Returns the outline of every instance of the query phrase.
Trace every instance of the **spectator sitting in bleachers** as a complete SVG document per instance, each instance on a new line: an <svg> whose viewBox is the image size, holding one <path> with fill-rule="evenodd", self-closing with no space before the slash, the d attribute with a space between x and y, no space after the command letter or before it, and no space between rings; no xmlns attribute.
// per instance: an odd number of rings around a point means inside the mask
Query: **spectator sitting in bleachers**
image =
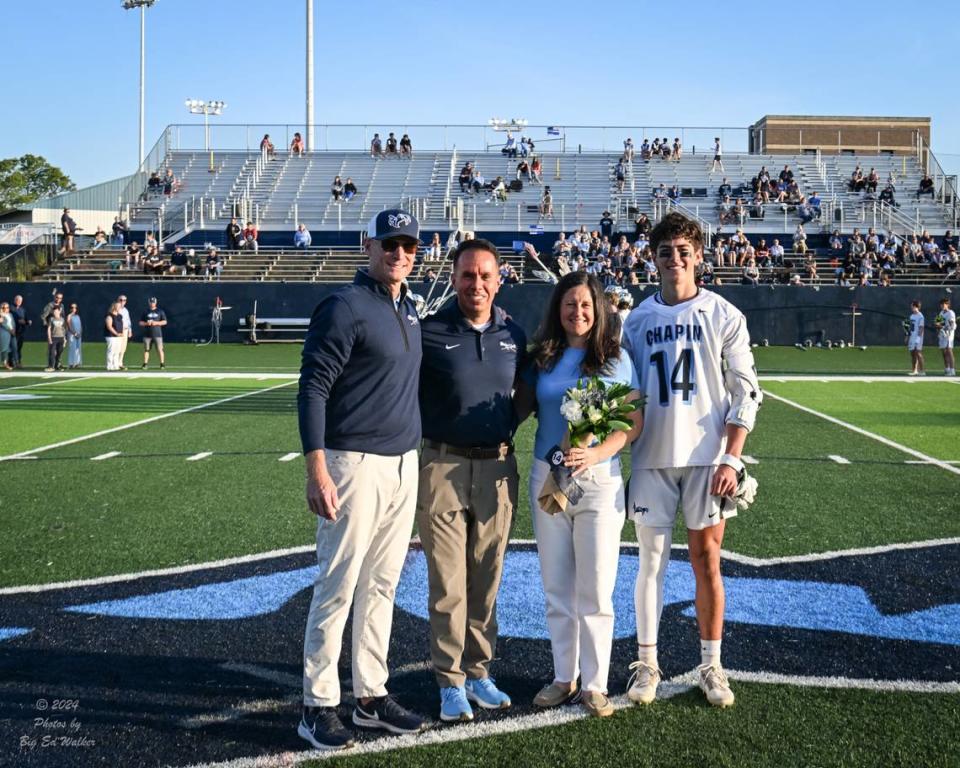
<svg viewBox="0 0 960 768"><path fill-rule="evenodd" d="M495 204L505 203L507 199L507 188L502 176L497 176L492 185L491 190L491 198Z"/></svg>
<svg viewBox="0 0 960 768"><path fill-rule="evenodd" d="M805 259L804 264L805 276L810 284L814 284L818 281L817 262L813 259Z"/></svg>
<svg viewBox="0 0 960 768"><path fill-rule="evenodd" d="M485 178L478 167L474 169L471 185L475 194L479 194L482 189L486 188Z"/></svg>
<svg viewBox="0 0 960 768"><path fill-rule="evenodd" d="M855 230L853 236L849 239L847 251L848 255L848 260L859 260L866 252L866 244L858 230Z"/></svg>
<svg viewBox="0 0 960 768"><path fill-rule="evenodd" d="M673 185L668 192L668 198L675 202L679 202L681 198L680 188L677 185Z"/></svg>
<svg viewBox="0 0 960 768"><path fill-rule="evenodd" d="M293 236L294 248L305 250L309 248L312 242L311 233L306 228L304 224L300 222Z"/></svg>
<svg viewBox="0 0 960 768"><path fill-rule="evenodd" d="M158 193L162 191L163 182L158 171L154 171L148 178L147 187L148 194Z"/></svg>
<svg viewBox="0 0 960 768"><path fill-rule="evenodd" d="M378 158L382 156L382 143L378 133L375 133L371 141L370 148L370 156L374 158Z"/></svg>
<svg viewBox="0 0 960 768"><path fill-rule="evenodd" d="M471 193L472 164L468 161L460 171L458 179L459 186L462 193Z"/></svg>
<svg viewBox="0 0 960 768"><path fill-rule="evenodd" d="M97 250L108 244L108 239L106 234L98 224L93 237L93 250Z"/></svg>
<svg viewBox="0 0 960 768"><path fill-rule="evenodd" d="M646 213L640 212L635 220L635 230L634 234L635 240L639 239L640 235L649 235L652 229L652 225Z"/></svg>
<svg viewBox="0 0 960 768"><path fill-rule="evenodd" d="M814 213L815 218L819 219L822 214L822 201L816 191L813 191L810 196L806 201Z"/></svg>
<svg viewBox="0 0 960 768"><path fill-rule="evenodd" d="M652 252L649 248L645 250L643 257L642 266L646 283L651 284L658 282L658 273L655 260Z"/></svg>
<svg viewBox="0 0 960 768"><path fill-rule="evenodd" d="M651 146L651 155L654 157L661 157L662 155L661 143L659 138L655 138Z"/></svg>
<svg viewBox="0 0 960 768"><path fill-rule="evenodd" d="M960 243L958 241L958 237L951 232L953 230L947 229L941 240L941 245L944 251L948 251L952 245L955 251Z"/></svg>
<svg viewBox="0 0 960 768"><path fill-rule="evenodd" d="M274 145L270 139L269 134L265 134L260 143L260 150L262 154L265 153L267 157L273 159L276 153Z"/></svg>
<svg viewBox="0 0 960 768"><path fill-rule="evenodd" d="M779 240L775 238L769 250L770 261L773 265L780 266L784 265L784 259L785 251Z"/></svg>
<svg viewBox="0 0 960 768"><path fill-rule="evenodd" d="M745 285L750 285L755 286L759 285L759 270L754 259L749 259L743 268L742 273L742 283Z"/></svg>
<svg viewBox="0 0 960 768"><path fill-rule="evenodd" d="M833 258L839 259L842 255L843 249L843 242L839 230L834 230L829 239L828 249L829 249L828 253Z"/></svg>
<svg viewBox="0 0 960 768"><path fill-rule="evenodd" d="M439 261L442 256L442 246L439 233L435 232L429 245L426 249L424 255L425 260L430 260Z"/></svg>
<svg viewBox="0 0 960 768"><path fill-rule="evenodd" d="M290 153L301 158L305 152L305 145L302 137L299 132L295 132L293 139L290 146Z"/></svg>
<svg viewBox="0 0 960 768"><path fill-rule="evenodd" d="M919 184L916 194L916 199L919 201L921 195L929 194L933 199L935 196L934 181L929 175L924 174Z"/></svg>
<svg viewBox="0 0 960 768"><path fill-rule="evenodd" d="M343 184L341 177L337 175L331 185L331 192L334 202L340 202L344 192Z"/></svg>
<svg viewBox="0 0 960 768"><path fill-rule="evenodd" d="M518 274L512 265L504 261L500 269L500 276L502 284L518 284L520 281Z"/></svg>
<svg viewBox="0 0 960 768"><path fill-rule="evenodd" d="M890 272L884 272L880 274L880 278L877 284L880 287L890 287L892 284L892 277Z"/></svg>
<svg viewBox="0 0 960 768"><path fill-rule="evenodd" d="M669 160L671 156L671 150L669 142L667 137L664 137L661 142L661 154L665 160Z"/></svg>
<svg viewBox="0 0 960 768"><path fill-rule="evenodd" d="M700 284L703 285L708 286L713 284L715 279L715 271L713 262L707 258L703 263L700 275Z"/></svg>
<svg viewBox="0 0 960 768"><path fill-rule="evenodd" d="M816 218L816 214L811 206L806 202L802 202L797 208L797 212L802 224L807 224Z"/></svg>
<svg viewBox="0 0 960 768"><path fill-rule="evenodd" d="M763 202L763 198L760 192L758 191L753 198L750 209L750 217L756 219L764 220L765 212Z"/></svg>
<svg viewBox="0 0 960 768"><path fill-rule="evenodd" d="M137 241L134 241L125 248L125 263L126 269L129 269L139 267L142 256L142 251Z"/></svg>
<svg viewBox="0 0 960 768"><path fill-rule="evenodd" d="M858 164L853 172L852 172L848 187L851 192L862 192L866 186L866 182L864 178L862 170L859 164Z"/></svg>
<svg viewBox="0 0 960 768"><path fill-rule="evenodd" d="M148 247L146 250L146 256L142 263L143 274L161 274L166 270L167 266L156 247Z"/></svg>
<svg viewBox="0 0 960 768"><path fill-rule="evenodd" d="M730 197L732 194L732 187L725 176L718 188L718 196L720 200Z"/></svg>
<svg viewBox="0 0 960 768"><path fill-rule="evenodd" d="M652 152L651 146L649 141L645 138L642 143L640 149L640 155L642 160L649 160L651 156Z"/></svg>
<svg viewBox="0 0 960 768"><path fill-rule="evenodd" d="M772 266L772 261L769 248L766 243L766 240L761 238L755 248L754 256L760 268L768 268Z"/></svg>
<svg viewBox="0 0 960 768"><path fill-rule="evenodd" d="M154 248L158 247L158 243L156 237L152 231L148 231L145 237L144 248L147 249L152 247Z"/></svg>
<svg viewBox="0 0 960 768"><path fill-rule="evenodd" d="M747 212L742 198L738 197L734 203L733 215L737 223L742 226L746 218Z"/></svg>
<svg viewBox="0 0 960 768"><path fill-rule="evenodd" d="M656 200L664 200L668 198L668 191L665 185L662 181L659 186L653 191L653 198Z"/></svg>
<svg viewBox="0 0 960 768"><path fill-rule="evenodd" d="M163 181L163 194L166 196L170 196L179 190L179 182L175 177L172 169L167 168Z"/></svg>
<svg viewBox="0 0 960 768"><path fill-rule="evenodd" d="M532 176L529 164L526 159L522 159L518 164L516 168L516 178L521 181L521 177L525 177L528 182L532 181Z"/></svg>
<svg viewBox="0 0 960 768"><path fill-rule="evenodd" d="M224 264L216 248L211 246L207 254L205 268L205 276L208 281L214 277L219 281L224 265Z"/></svg>
<svg viewBox="0 0 960 768"><path fill-rule="evenodd" d="M247 221L246 226L242 232L241 248L258 252L259 247L258 240L259 233L257 228L252 221Z"/></svg>
<svg viewBox="0 0 960 768"><path fill-rule="evenodd" d="M865 183L867 190L876 193L880 178L875 168L871 167L869 174L867 176Z"/></svg>
<svg viewBox="0 0 960 768"><path fill-rule="evenodd" d="M719 238L714 243L714 259L718 267L726 267L728 262L729 246L726 240ZM732 266L733 261L733 257L731 256L730 261Z"/></svg>
<svg viewBox="0 0 960 768"><path fill-rule="evenodd" d="M632 138L628 137L623 143L624 149L623 156L627 163L632 163L634 158L635 148L633 143Z"/></svg>
<svg viewBox="0 0 960 768"><path fill-rule="evenodd" d="M887 184L884 189L880 192L879 199L882 202L894 207L899 207L899 205L895 199L895 190L893 186L889 184Z"/></svg>
<svg viewBox="0 0 960 768"><path fill-rule="evenodd" d="M409 138L408 134L404 133L401 138L399 145L400 155L407 158L412 158L413 151L411 139Z"/></svg>
<svg viewBox="0 0 960 768"><path fill-rule="evenodd" d="M357 188L351 177L348 177L343 188L344 201L348 202L359 193L358 192Z"/></svg>
<svg viewBox="0 0 960 768"><path fill-rule="evenodd" d="M178 244L174 249L171 255L169 273L175 275L186 276L188 269L188 255Z"/></svg>
<svg viewBox="0 0 960 768"><path fill-rule="evenodd" d="M956 247L950 244L943 253L943 267L947 277L952 277L956 276L958 267L958 252Z"/></svg>
<svg viewBox="0 0 960 768"><path fill-rule="evenodd" d="M188 250L188 273L197 276L201 276L204 271L204 263L201 255L192 248Z"/></svg>
<svg viewBox="0 0 960 768"><path fill-rule="evenodd" d="M227 247L230 251L239 250L242 232L242 228L234 216L225 228L225 232Z"/></svg>
<svg viewBox="0 0 960 768"><path fill-rule="evenodd" d="M798 224L793 237L793 251L794 251L802 255L806 253L808 249L807 242L807 237L802 224Z"/></svg>
<svg viewBox="0 0 960 768"><path fill-rule="evenodd" d="M907 248L907 255L911 263L921 263L923 260L923 253L922 246L916 234L912 235Z"/></svg>
<svg viewBox="0 0 960 768"><path fill-rule="evenodd" d="M502 154L509 158L517 158L517 151L516 140L511 131L507 131L505 143L501 150Z"/></svg>
<svg viewBox="0 0 960 768"><path fill-rule="evenodd" d="M865 239L866 249L867 253L875 253L879 251L881 243L878 235L873 227L870 227L866 238Z"/></svg>

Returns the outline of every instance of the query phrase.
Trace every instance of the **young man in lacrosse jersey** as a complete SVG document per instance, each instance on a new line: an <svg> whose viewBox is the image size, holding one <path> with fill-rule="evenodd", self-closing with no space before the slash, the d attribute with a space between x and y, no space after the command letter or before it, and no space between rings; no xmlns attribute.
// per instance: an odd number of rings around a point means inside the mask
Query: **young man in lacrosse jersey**
<svg viewBox="0 0 960 768"><path fill-rule="evenodd" d="M672 532L679 502L688 532L690 562L696 579L696 608L702 651L699 683L711 705L731 706L735 700L719 661L724 609L724 591L720 571L720 552L726 519L736 514L738 481L745 478L741 454L762 398L743 314L722 297L697 287L697 270L703 259L703 235L698 225L677 213L670 213L650 233L662 289L631 312L624 325L623 346L629 351L640 381L639 391L646 396L643 434L632 444L632 472L626 509L636 523L640 563L635 593L639 654L627 695L638 705L653 702L660 676L657 658L658 627L662 610L664 579L670 556Z"/></svg>
<svg viewBox="0 0 960 768"><path fill-rule="evenodd" d="M956 327L956 316L951 307L949 299L943 298L940 302L940 310L937 317L938 344L944 359L945 375L955 377L954 338Z"/></svg>
<svg viewBox="0 0 960 768"><path fill-rule="evenodd" d="M921 305L919 301L912 301L911 306L911 315L904 324L907 335L907 348L910 353L912 368L909 376L925 376L925 365L922 351L924 339L925 319L921 311Z"/></svg>

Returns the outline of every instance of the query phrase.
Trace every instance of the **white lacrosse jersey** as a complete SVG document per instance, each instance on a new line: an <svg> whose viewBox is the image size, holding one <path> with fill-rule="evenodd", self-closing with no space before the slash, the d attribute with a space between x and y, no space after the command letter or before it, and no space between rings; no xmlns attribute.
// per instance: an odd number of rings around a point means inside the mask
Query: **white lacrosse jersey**
<svg viewBox="0 0 960 768"><path fill-rule="evenodd" d="M939 313L943 321L943 325L939 330L939 335L944 338L952 337L956 328L956 317L955 312L951 309L944 309Z"/></svg>
<svg viewBox="0 0 960 768"><path fill-rule="evenodd" d="M696 298L673 306L664 303L659 293L645 300L631 312L624 326L622 344L631 356L639 381L639 391L646 396L642 434L632 445L632 468L656 469L716 464L725 451L725 426L732 399L725 385L724 362L735 358L739 369L748 368L755 383L755 372L745 317L735 306L718 295L702 289Z"/></svg>
<svg viewBox="0 0 960 768"><path fill-rule="evenodd" d="M909 318L910 327L909 342L922 342L924 337L924 332L925 320L923 314L919 312L913 312Z"/></svg>

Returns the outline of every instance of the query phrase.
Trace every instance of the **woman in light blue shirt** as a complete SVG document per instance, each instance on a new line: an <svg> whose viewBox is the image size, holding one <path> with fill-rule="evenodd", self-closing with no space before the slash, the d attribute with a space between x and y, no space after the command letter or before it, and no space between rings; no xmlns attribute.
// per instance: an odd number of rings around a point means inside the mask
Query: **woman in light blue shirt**
<svg viewBox="0 0 960 768"><path fill-rule="evenodd" d="M524 383L535 393L538 424L530 483L531 506L541 568L554 663L554 680L538 693L533 704L543 707L557 706L573 699L577 693L577 677L581 677L582 703L590 714L604 717L614 712L606 693L614 626L613 597L619 553L620 535L624 520L624 492L618 453L638 435L642 426L642 412L632 414L633 428L628 432L614 432L599 444L567 449L564 463L573 469L584 492L582 498L558 514L547 514L537 501L550 469L545 457L554 446L561 445L568 428L560 409L566 390L595 375L609 383L622 382L637 390L637 378L628 355L621 355L617 337L610 333L602 287L594 276L572 271L558 282L531 353L532 367Z"/></svg>

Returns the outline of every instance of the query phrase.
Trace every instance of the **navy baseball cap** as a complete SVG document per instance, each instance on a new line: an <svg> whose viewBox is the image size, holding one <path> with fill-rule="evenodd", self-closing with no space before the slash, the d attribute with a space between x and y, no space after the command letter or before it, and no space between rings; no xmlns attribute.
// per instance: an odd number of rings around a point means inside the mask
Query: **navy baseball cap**
<svg viewBox="0 0 960 768"><path fill-rule="evenodd" d="M415 216L408 212L401 209L387 209L375 215L368 224L367 231L367 238L381 240L398 237L406 237L419 242L419 223Z"/></svg>

